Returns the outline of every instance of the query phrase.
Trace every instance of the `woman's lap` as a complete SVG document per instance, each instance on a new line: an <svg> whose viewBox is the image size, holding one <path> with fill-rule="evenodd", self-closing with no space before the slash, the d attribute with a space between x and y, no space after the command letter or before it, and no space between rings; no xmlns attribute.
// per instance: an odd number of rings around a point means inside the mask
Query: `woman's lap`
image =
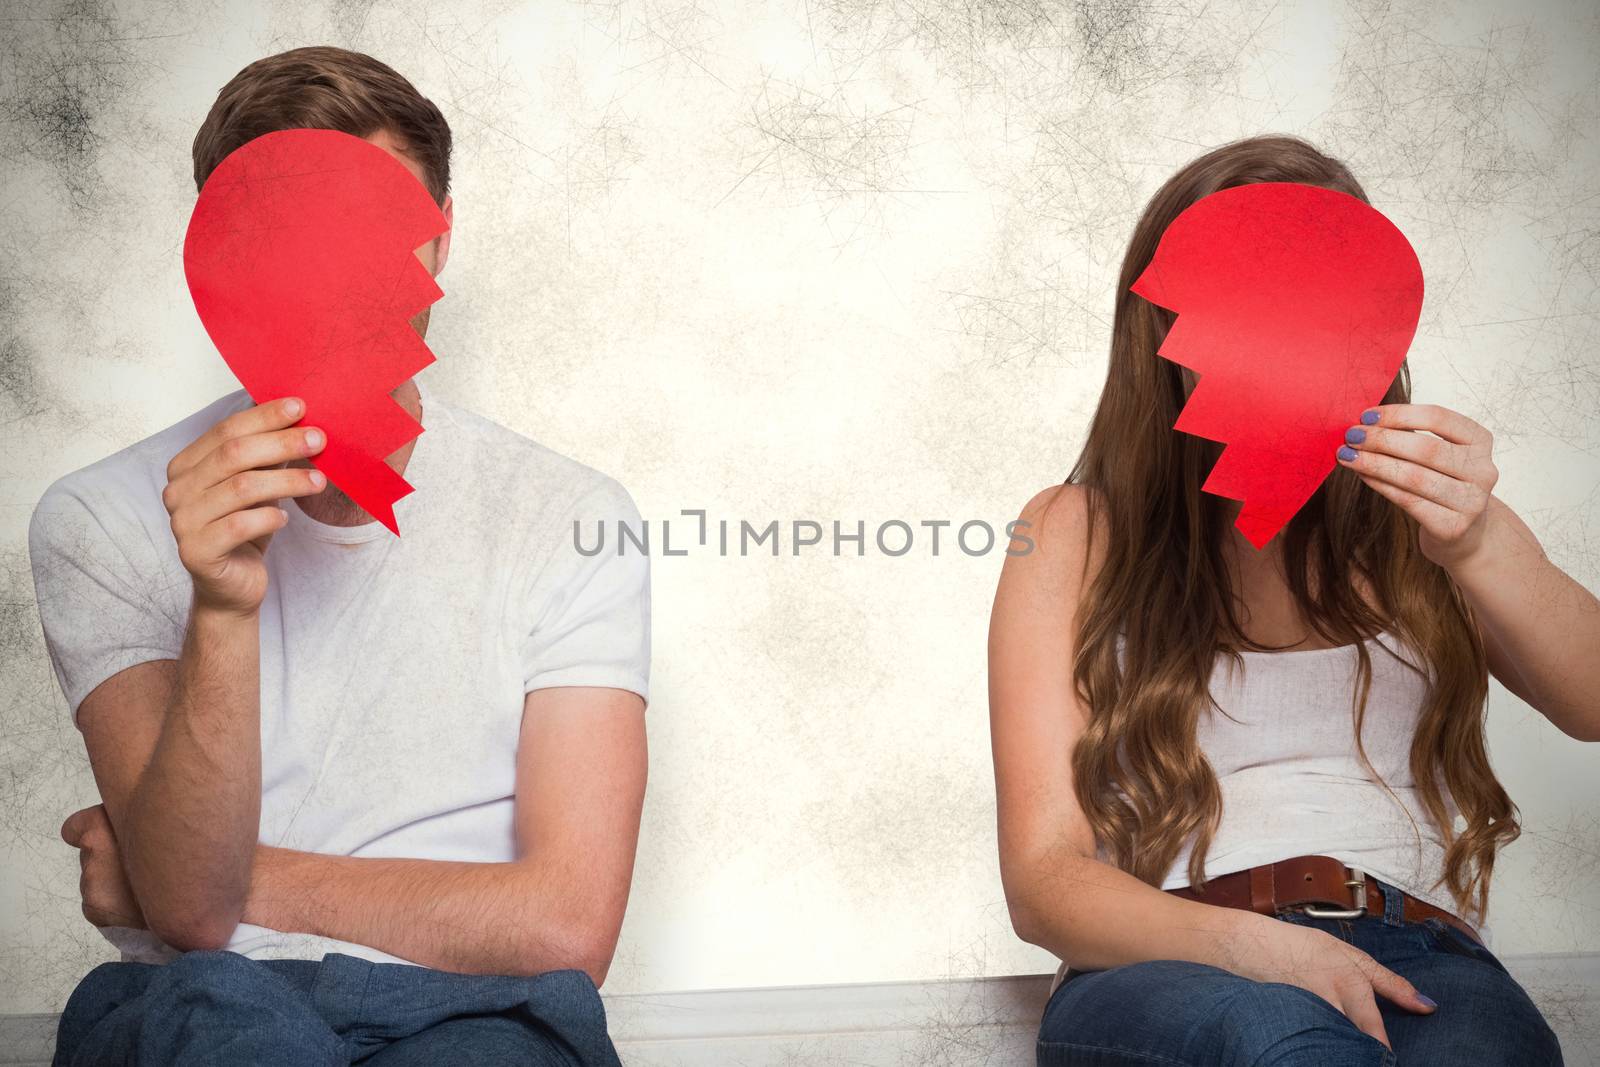
<svg viewBox="0 0 1600 1067"><path fill-rule="evenodd" d="M1038 1061L1041 1066L1114 1067L1139 1064L1300 1067L1362 1065L1377 1067L1393 1062L1381 1044L1361 1033L1325 1000L1296 986L1251 981L1214 967L1181 961L1158 960L1073 976L1052 998L1041 1026Z"/></svg>
<svg viewBox="0 0 1600 1067"><path fill-rule="evenodd" d="M1439 1008L1426 1017L1387 1008L1384 1022L1404 1067L1428 1067L1458 1064L1555 1065L1562 1063L1558 1040L1527 994L1491 952L1450 928L1436 922L1415 927L1429 951L1404 957L1379 959L1437 1002Z"/></svg>
<svg viewBox="0 0 1600 1067"><path fill-rule="evenodd" d="M1155 961L1073 976L1053 995L1041 1025L1038 1061L1042 1066L1119 1067L1141 1064L1276 1067L1398 1064L1402 1067L1484 1064L1548 1067L1562 1063L1555 1038L1525 993L1490 953L1438 923L1390 925L1375 917L1349 922L1294 918L1347 939L1411 982L1440 1005L1431 1016L1412 1015L1379 1001L1395 1055L1360 1031L1324 999L1292 985L1255 982L1213 967L1180 961Z"/></svg>

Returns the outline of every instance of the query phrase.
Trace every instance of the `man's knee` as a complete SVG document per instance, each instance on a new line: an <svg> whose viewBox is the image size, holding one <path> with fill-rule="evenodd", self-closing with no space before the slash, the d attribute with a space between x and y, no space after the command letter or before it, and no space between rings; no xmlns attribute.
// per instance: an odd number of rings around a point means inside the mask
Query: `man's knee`
<svg viewBox="0 0 1600 1067"><path fill-rule="evenodd" d="M230 951L189 952L164 965L107 964L89 973L69 1002L58 1033L58 1063L99 1062L200 1065L293 1062L311 1065L343 1063L342 1044L308 1001L283 979L264 966Z"/></svg>
<svg viewBox="0 0 1600 1067"><path fill-rule="evenodd" d="M561 1037L520 1019L505 1015L459 1016L445 1020L419 1032L392 1041L364 1062L369 1067L433 1067L442 1063L521 1064L530 1067L568 1067L574 1060L568 1045ZM578 1062L589 1065L590 1059L579 1058Z"/></svg>
<svg viewBox="0 0 1600 1067"><path fill-rule="evenodd" d="M81 979L69 997L68 1011L75 1002L86 1007L118 1003L142 994L152 972L160 969L155 965L132 962L107 962L97 966Z"/></svg>
<svg viewBox="0 0 1600 1067"><path fill-rule="evenodd" d="M581 970L567 969L543 973L529 979L529 1003L549 1012L591 1019L597 1015L603 1017L604 1009L598 990L590 976Z"/></svg>
<svg viewBox="0 0 1600 1067"><path fill-rule="evenodd" d="M170 985L199 984L209 986L224 983L235 986L260 981L265 969L257 962L237 953L226 950L201 950L182 953L170 962L158 967L158 978Z"/></svg>
<svg viewBox="0 0 1600 1067"><path fill-rule="evenodd" d="M617 1055L608 1034L604 1004L592 979L583 971L573 969L544 973L530 980L526 1009L539 1023L541 1030L559 1035L562 1041L580 1063L597 1067L618 1064Z"/></svg>
<svg viewBox="0 0 1600 1067"><path fill-rule="evenodd" d="M446 1062L506 1063L581 1065L585 1067L618 1067L618 1058L606 1031L605 1008L591 979L581 971L553 971L529 978L491 975L463 975L415 967L374 964L375 977L368 983L364 1004L370 1028L382 1031L389 1040L365 1062L372 1067L399 1067Z"/></svg>
<svg viewBox="0 0 1600 1067"><path fill-rule="evenodd" d="M142 997L151 973L158 969L153 965L130 962L108 962L97 966L81 979L70 995L58 1021L56 1041L58 1063L70 1062L70 1053L83 1043L94 1028L123 1005Z"/></svg>
<svg viewBox="0 0 1600 1067"><path fill-rule="evenodd" d="M236 1019L241 1013L252 1016L257 1008L269 1014L276 1013L291 992L282 980L258 962L229 951L193 951L157 968L149 977L145 995L148 1002L146 1012L187 1016L220 1013Z"/></svg>

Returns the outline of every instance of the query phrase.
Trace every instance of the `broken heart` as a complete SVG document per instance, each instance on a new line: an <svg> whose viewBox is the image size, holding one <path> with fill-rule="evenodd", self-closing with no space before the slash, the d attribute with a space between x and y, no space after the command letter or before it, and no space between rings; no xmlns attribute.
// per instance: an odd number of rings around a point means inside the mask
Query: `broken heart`
<svg viewBox="0 0 1600 1067"><path fill-rule="evenodd" d="M1369 204L1342 192L1293 183L1256 183L1218 191L1192 204L1168 226L1149 265L1131 291L1178 314L1158 354L1195 371L1200 378L1173 428L1226 444L1202 488L1207 492L1244 502L1235 525L1257 549L1265 545L1310 498L1335 466L1335 452L1362 411L1380 402L1398 373L1416 330L1424 294L1418 256L1398 228Z"/></svg>
<svg viewBox="0 0 1600 1067"><path fill-rule="evenodd" d="M292 394L306 401L303 423L324 429L327 445L312 461L352 500L398 535L393 505L413 488L383 460L422 432L422 427L387 394L435 359L408 320L444 295L414 251L449 228L443 213L420 182L389 152L361 138L331 130L295 129L264 134L237 149L222 161L202 186L183 244L185 274L198 315L224 360L257 404Z"/></svg>

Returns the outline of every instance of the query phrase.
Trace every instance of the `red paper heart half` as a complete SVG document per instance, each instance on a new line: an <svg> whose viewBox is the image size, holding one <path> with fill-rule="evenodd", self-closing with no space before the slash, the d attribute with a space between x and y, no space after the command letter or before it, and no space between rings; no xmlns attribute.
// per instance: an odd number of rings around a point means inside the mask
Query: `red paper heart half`
<svg viewBox="0 0 1600 1067"><path fill-rule="evenodd" d="M1203 198L1182 212L1166 229L1150 264L1131 288L1134 293L1178 314L1158 353L1201 376L1173 428L1227 445L1202 487L1206 492L1244 502L1235 525L1257 549L1265 545L1309 499L1335 466L1335 452L1364 410L1380 402L1398 373L1416 330L1423 298L1423 279L1416 253L1396 226L1368 204L1343 192L1293 183L1257 183L1222 190Z"/></svg>
<svg viewBox="0 0 1600 1067"><path fill-rule="evenodd" d="M383 460L422 432L422 427L387 394L435 359L408 320L444 295L414 252L450 227L443 213L417 178L383 148L351 135L319 128L270 132L239 147L219 164L202 188L186 233L183 267L199 319L230 368L257 404L293 394L306 402L303 423L323 429L327 445L312 461L351 499L398 535L393 505L413 488Z"/></svg>

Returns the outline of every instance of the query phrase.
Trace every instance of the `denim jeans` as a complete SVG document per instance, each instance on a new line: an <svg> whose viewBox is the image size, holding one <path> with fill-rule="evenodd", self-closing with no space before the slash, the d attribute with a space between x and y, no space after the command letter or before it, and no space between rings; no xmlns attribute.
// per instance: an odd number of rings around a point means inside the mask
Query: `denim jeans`
<svg viewBox="0 0 1600 1067"><path fill-rule="evenodd" d="M399 964L376 963L334 952L320 960L253 960L229 951L188 952L168 964L106 963L89 972L71 996L59 1022L54 1067L101 1065L181 1065L185 1067L248 1067L258 1065L403 1067L518 1064L533 1067L620 1067L607 1032L604 1008L592 980L580 970L561 970L530 978L464 975Z"/></svg>
<svg viewBox="0 0 1600 1067"><path fill-rule="evenodd" d="M1358 1029L1325 999L1290 984L1257 982L1211 966L1181 961L1150 961L1094 972L1070 972L1047 1006L1039 1034L1037 1061L1040 1067L1388 1067L1559 1067L1563 1062L1556 1037L1525 992L1492 953L1440 920L1402 921L1399 892L1381 882L1387 913L1350 920L1316 919L1295 913L1279 917L1284 921L1315 927L1347 941L1404 978L1439 1005L1431 1015L1416 1015L1377 1000L1393 1052Z"/></svg>

